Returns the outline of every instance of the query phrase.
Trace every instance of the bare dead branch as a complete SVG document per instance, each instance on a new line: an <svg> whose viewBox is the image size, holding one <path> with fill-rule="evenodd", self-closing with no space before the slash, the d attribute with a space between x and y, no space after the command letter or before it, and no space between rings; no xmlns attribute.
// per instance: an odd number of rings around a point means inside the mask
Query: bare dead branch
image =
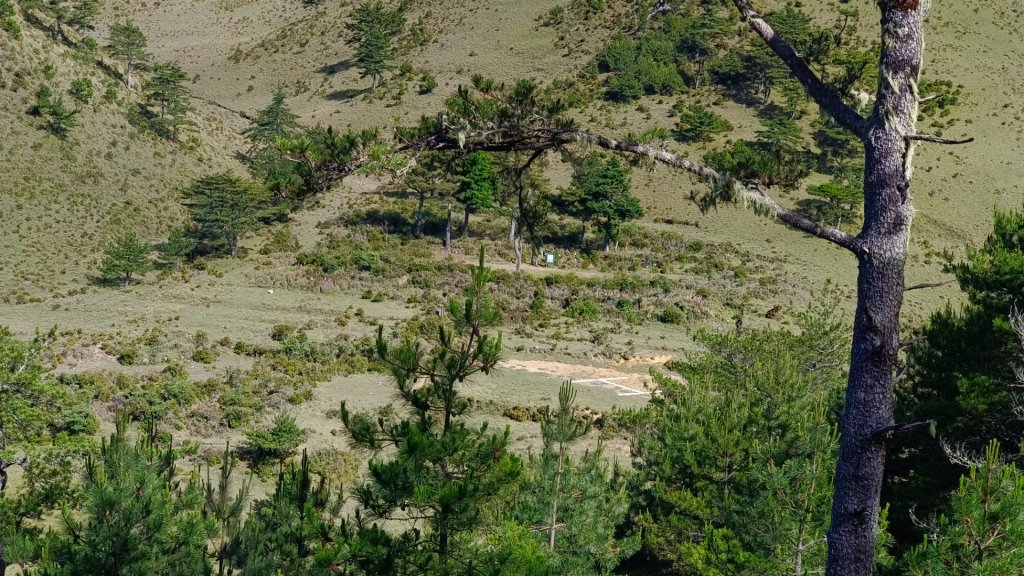
<svg viewBox="0 0 1024 576"><path fill-rule="evenodd" d="M1012 327L1020 339L1022 350L1024 350L1024 313L1019 309L1015 303L1010 315L1010 322ZM1024 366L1019 365L1014 367L1014 373L1019 386L1024 386ZM1014 409L1019 417L1024 418L1024 409L1016 405Z"/></svg>
<svg viewBox="0 0 1024 576"><path fill-rule="evenodd" d="M949 443L945 438L941 438L939 442L942 449L951 463L965 467L980 466L984 464L985 460L984 455L969 449L962 443L954 445ZM1001 464L1005 459L1000 455L999 460Z"/></svg>
<svg viewBox="0 0 1024 576"><path fill-rule="evenodd" d="M937 100L947 95L947 93L940 93L925 97L918 100L919 104L924 104L933 101Z"/></svg>
<svg viewBox="0 0 1024 576"><path fill-rule="evenodd" d="M957 281L954 279L938 282L924 283L913 285L904 289L904 292L907 292L915 290L935 288L951 284Z"/></svg>
<svg viewBox="0 0 1024 576"><path fill-rule="evenodd" d="M845 128L863 140L867 133L867 121L856 110L846 103L835 89L821 80L793 48L790 44L778 35L772 28L751 6L748 0L733 0L735 5L739 11L742 19L751 27L787 66L821 108Z"/></svg>
<svg viewBox="0 0 1024 576"><path fill-rule="evenodd" d="M917 134L905 137L909 140L916 141L920 141L948 145L961 145L970 143L975 141L974 137L958 140L942 138L934 135Z"/></svg>
<svg viewBox="0 0 1024 576"><path fill-rule="evenodd" d="M1015 303L1010 315L1010 322L1012 327L1018 335L1021 341L1022 347L1024 347L1024 311L1017 307L1016 303Z"/></svg>
<svg viewBox="0 0 1024 576"><path fill-rule="evenodd" d="M934 426L936 421L932 419L930 420L926 420L908 423L899 423L891 425L876 431L874 434L875 437L880 438L890 439L897 433L904 432L927 426Z"/></svg>
<svg viewBox="0 0 1024 576"><path fill-rule="evenodd" d="M904 367L898 372L894 378L894 384L898 384L906 379L908 375L908 371L906 367Z"/></svg>

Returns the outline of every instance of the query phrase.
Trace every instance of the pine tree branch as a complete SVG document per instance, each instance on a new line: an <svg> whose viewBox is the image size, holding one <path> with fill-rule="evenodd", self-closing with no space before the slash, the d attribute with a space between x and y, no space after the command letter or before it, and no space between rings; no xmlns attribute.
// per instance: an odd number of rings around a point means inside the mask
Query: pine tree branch
<svg viewBox="0 0 1024 576"><path fill-rule="evenodd" d="M796 52L791 45L778 35L774 30L751 6L747 0L733 0L734 4L740 12L741 19L747 22L751 29L760 36L763 40L787 66L815 101L842 126L863 140L867 133L867 121L853 108L844 102L838 92L819 78Z"/></svg>
<svg viewBox="0 0 1024 576"><path fill-rule="evenodd" d="M958 140L942 138L934 135L918 134L907 136L906 139L914 141L921 141L949 145L959 145L971 143L975 141L974 137Z"/></svg>
<svg viewBox="0 0 1024 576"><path fill-rule="evenodd" d="M919 104L924 104L933 101L937 100L946 96L948 93L937 93L924 98L920 98L918 101Z"/></svg>
<svg viewBox="0 0 1024 576"><path fill-rule="evenodd" d="M907 292L915 290L924 289L934 288L944 286L956 282L955 279L948 280L939 282L923 283L904 288L904 292Z"/></svg>
<svg viewBox="0 0 1024 576"><path fill-rule="evenodd" d="M860 245L856 238L836 228L826 227L781 205L770 196L763 185L747 185L726 175L722 175L709 166L695 162L672 153L665 149L643 144L624 142L611 139L601 135L580 131L575 133L578 140L593 143L603 148L647 157L665 164L691 173L716 185L728 188L734 198L755 204L758 212L777 218L790 227L814 236L827 240L856 254L860 252Z"/></svg>
<svg viewBox="0 0 1024 576"><path fill-rule="evenodd" d="M574 143L586 143L608 150L645 157L692 174L710 183L717 189L724 192L725 200L754 204L755 211L762 215L774 217L792 228L829 241L858 255L862 250L858 239L838 229L824 226L781 205L770 196L765 186L743 183L708 166L651 145L613 139L597 133L580 130L540 127L530 129L494 129L456 136L444 130L423 138L407 142L398 149L402 151L429 150L450 150L504 152L515 151L539 151L559 148ZM718 203L712 198L711 205Z"/></svg>
<svg viewBox="0 0 1024 576"><path fill-rule="evenodd" d="M911 423L897 423L877 430L873 433L873 437L878 438L891 439L895 434L920 428L926 426L933 427L936 422L935 418Z"/></svg>

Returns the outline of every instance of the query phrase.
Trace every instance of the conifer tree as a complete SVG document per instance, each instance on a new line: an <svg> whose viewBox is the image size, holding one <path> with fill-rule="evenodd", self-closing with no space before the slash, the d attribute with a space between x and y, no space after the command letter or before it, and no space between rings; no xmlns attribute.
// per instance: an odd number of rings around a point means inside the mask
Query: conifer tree
<svg viewBox="0 0 1024 576"><path fill-rule="evenodd" d="M95 433L97 424L89 408L92 392L84 393L74 385L58 382L48 375L42 358L48 344L56 335L56 329L38 334L30 341L21 340L5 327L0 326L0 574L4 574L8 562L22 564L35 559L41 532L33 521L51 511L71 494L71 462L88 450L88 443L82 439ZM23 469L25 481L13 494L8 483L9 471L16 467Z"/></svg>
<svg viewBox="0 0 1024 576"><path fill-rule="evenodd" d="M980 454L993 438L1011 453L1020 453L1024 422L1017 416L1021 342L1010 321L1014 311L1024 305L1020 298L1024 291L1024 211L996 211L991 232L981 245L968 246L964 260L955 261L949 253L944 269L953 275L968 300L960 309L948 306L935 312L907 349L907 383L899 388L896 403L903 421L936 420L936 433L948 443ZM891 481L887 488L899 520L897 538L912 545L920 537L919 529L910 522L909 509L922 516L940 513L946 505L944 494L956 489L962 470L949 462L939 441L922 432L898 435L888 464Z"/></svg>
<svg viewBox="0 0 1024 576"><path fill-rule="evenodd" d="M501 317L488 290L490 271L484 266L482 249L479 266L474 269L464 300L451 299L448 306L448 323L439 328L438 338L431 348L409 338L396 345L387 341L380 330L376 346L377 357L385 364L410 415L404 418L391 409L378 414L351 412L343 402L341 410L342 421L356 446L371 453L368 478L353 493L368 521L387 520L390 526L402 526L398 535L386 537L397 551L407 547L401 562L416 567L413 572L446 574L467 561L462 538L480 525L482 505L518 476L521 463L508 452L509 432L490 433L487 424L469 425L465 417L472 404L459 392L459 385L479 373L489 373L497 363L501 349L501 337L488 334ZM358 531L371 536L382 528L371 524Z"/></svg>
<svg viewBox="0 0 1024 576"><path fill-rule="evenodd" d="M424 153L416 159L416 165L405 176L401 184L407 189L417 195L417 206L411 233L414 238L422 238L425 219L425 209L427 197L448 197L454 195L459 186L450 164L450 159L442 154Z"/></svg>
<svg viewBox="0 0 1024 576"><path fill-rule="evenodd" d="M282 87L275 88L270 105L260 110L252 120L250 126L242 133L250 143L250 154L274 145L275 141L280 138L293 138L299 130L298 117L291 109L285 100L286 95Z"/></svg>
<svg viewBox="0 0 1024 576"><path fill-rule="evenodd" d="M278 476L273 494L255 503L239 535L235 563L246 576L274 576L278 574L311 575L329 573L337 555L332 544L345 548L348 539L346 524L338 520L343 502L339 487L336 491L325 478L315 478L310 471L307 454L304 450L299 463L291 462L284 466Z"/></svg>
<svg viewBox="0 0 1024 576"><path fill-rule="evenodd" d="M208 467L206 480L203 485L205 498L204 513L216 523L217 534L213 544L214 548L213 556L217 563L217 576L223 576L231 572L232 560L236 553L239 535L242 525L242 518L249 495L253 477L247 476L232 494L232 485L235 468L235 462L228 443L224 451L216 484L212 478Z"/></svg>
<svg viewBox="0 0 1024 576"><path fill-rule="evenodd" d="M621 560L635 552L640 540L634 535L619 535L619 528L626 518L629 506L624 477L615 469L610 474L601 445L576 456L570 454L571 445L588 433L592 424L575 413L575 391L568 382L560 387L557 413L547 409L541 414L541 426L544 448L540 455L531 455L525 467L524 477L513 492L504 496L502 506L508 506L512 516L522 525L530 528L535 537L542 540L551 574L610 574Z"/></svg>
<svg viewBox="0 0 1024 576"><path fill-rule="evenodd" d="M245 443L241 447L241 452L258 467L271 461L279 465L294 454L299 446L305 441L306 433L298 426L294 417L282 412L275 417L273 426L268 429L256 428L247 431Z"/></svg>
<svg viewBox="0 0 1024 576"><path fill-rule="evenodd" d="M676 137L683 142L704 142L711 141L716 134L732 132L733 128L732 124L725 118L700 104L691 104L680 110L678 122L675 133Z"/></svg>
<svg viewBox="0 0 1024 576"><path fill-rule="evenodd" d="M61 531L46 541L39 570L40 576L69 576L83 574L144 574L156 576L191 576L210 572L206 551L207 540L212 534L212 524L202 515L203 491L195 475L184 485L176 478L173 447L160 445L155 425L151 424L134 444L128 437L128 417L121 413L116 419L116 431L102 444L98 458L87 456L81 508L73 511L67 504L61 512Z"/></svg>
<svg viewBox="0 0 1024 576"><path fill-rule="evenodd" d="M25 2L26 8L35 8L40 10L52 17L54 26L52 32L54 39L66 42L69 41L64 30L65 24L80 29L94 29L93 22L99 12L99 0L32 0L29 2Z"/></svg>
<svg viewBox="0 0 1024 576"><path fill-rule="evenodd" d="M346 28L348 35L346 42L355 49L354 61L363 78L370 77L372 82L371 91L375 91L385 72L393 68L395 56L391 42L401 32L405 22L405 18L401 10L389 10L378 0L365 2L356 7Z"/></svg>
<svg viewBox="0 0 1024 576"><path fill-rule="evenodd" d="M931 523L930 530L923 542L907 555L905 563L906 574L913 576L980 576L1024 573L1024 476L1017 469L1015 463L1005 463L1000 452L1000 444L993 440L986 449L983 459L970 463L969 473L961 477L959 487L953 495L950 513Z"/></svg>
<svg viewBox="0 0 1024 576"><path fill-rule="evenodd" d="M108 281L121 281L123 286L128 286L136 275L144 274L152 268L152 264L149 259L150 247L140 241L137 235L133 232L126 232L117 236L104 247L104 256L100 266L100 271L103 278Z"/></svg>
<svg viewBox="0 0 1024 576"><path fill-rule="evenodd" d="M147 45L147 39L141 30L132 22L127 20L123 22L115 22L111 27L108 48L112 55L124 62L125 66L124 82L127 88L132 91L135 85L134 78L134 72L150 60L151 54L146 51Z"/></svg>
<svg viewBox="0 0 1024 576"><path fill-rule="evenodd" d="M471 213L493 206L495 195L496 177L490 155L485 152L474 152L466 157L463 181L459 189L460 199L464 206L464 217L462 231L462 236L469 236L469 218Z"/></svg>
<svg viewBox="0 0 1024 576"><path fill-rule="evenodd" d="M524 238L529 242L531 263L535 265L543 244L544 224L552 208L550 183L544 173L544 161L538 162L539 156L535 155L528 156L517 153L510 153L497 156L497 200L503 214L509 217L509 239L513 244L515 256L516 272L520 271L523 258L522 242Z"/></svg>
<svg viewBox="0 0 1024 576"><path fill-rule="evenodd" d="M844 219L848 221L855 218L863 202L863 192L862 187L853 186L834 180L825 183L812 186L807 189L808 194L817 198L821 198L824 204L817 214L822 220L835 221L838 229Z"/></svg>
<svg viewBox="0 0 1024 576"><path fill-rule="evenodd" d="M585 236L587 222L594 221L603 233L603 245L605 251L610 251L613 241L617 238L620 225L624 222L643 216L643 209L638 200L630 191L629 179L625 167L617 157L605 157L595 153L587 156L574 170L571 187L563 192L562 200L576 216L582 220L584 227L582 232Z"/></svg>
<svg viewBox="0 0 1024 576"><path fill-rule="evenodd" d="M258 218L268 204L269 199L265 191L242 179L226 173L220 173L196 179L184 192L185 200L195 226L194 232L199 243L200 249L208 253L236 255L238 250L238 242L241 235L256 228L258 224Z"/></svg>
<svg viewBox="0 0 1024 576"><path fill-rule="evenodd" d="M147 104L153 116L149 123L155 132L166 138L177 141L180 128L184 126L195 125L192 121L188 120L187 116L193 109L189 101L189 96L183 84L187 77L186 73L175 63L161 63L154 66L149 77L143 87Z"/></svg>
<svg viewBox="0 0 1024 576"><path fill-rule="evenodd" d="M768 331L701 337L710 353L673 366L686 380L656 376L662 396L636 415L634 441L639 524L648 552L680 573L721 574L807 574L820 572L826 563L824 536L828 527L833 473L838 445L835 417L837 395L841 387L844 366L842 324L835 321L829 300L823 298L812 311L800 315L801 335Z"/></svg>
<svg viewBox="0 0 1024 576"><path fill-rule="evenodd" d="M266 185L268 189L274 193L276 200L295 197L302 190L303 180L298 171L298 166L284 157L278 144L279 141L287 141L298 136L300 130L296 115L287 104L284 91L280 87L275 90L269 106L257 112L250 125L243 133L249 143L247 154L247 161L251 174Z"/></svg>
<svg viewBox="0 0 1024 576"><path fill-rule="evenodd" d="M293 170L282 175L288 178L298 177L301 181L301 186L294 186L301 189L304 195L309 195L327 192L343 176L351 173L353 162L369 162L373 157L366 153L368 148L372 148L378 134L373 130L339 132L332 127L316 126L293 138L278 139L277 143L283 158L292 164Z"/></svg>
<svg viewBox="0 0 1024 576"><path fill-rule="evenodd" d="M559 390L559 410L553 417L549 409L544 411L541 420L541 429L545 447L545 453L557 454L557 463L554 471L551 498L551 511L547 528L549 549L554 550L558 525L558 512L559 502L562 498L562 478L566 464L567 452L569 445L589 432L590 423L577 420L573 413L576 393L570 382L565 382Z"/></svg>
<svg viewBox="0 0 1024 576"><path fill-rule="evenodd" d="M177 270L191 255L197 247L197 242L192 236L189 229L185 228L177 228L172 230L167 239L159 248L159 265Z"/></svg>

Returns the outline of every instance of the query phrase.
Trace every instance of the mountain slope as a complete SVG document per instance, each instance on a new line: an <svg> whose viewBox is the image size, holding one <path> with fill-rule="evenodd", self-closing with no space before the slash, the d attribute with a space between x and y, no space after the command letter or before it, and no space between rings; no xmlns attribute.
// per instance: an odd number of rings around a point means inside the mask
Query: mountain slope
<svg viewBox="0 0 1024 576"><path fill-rule="evenodd" d="M239 138L221 122L224 112L201 104L193 118L198 125L182 143L171 143L141 132L129 123L128 114L140 96L128 92L111 73L96 65L96 56L55 43L51 37L22 21L23 35L19 41L0 31L0 70L5 81L0 91L0 159L5 171L0 183L0 245L0 290L6 303L45 299L81 289L94 269L103 245L114 234L128 229L137 231L145 241L158 242L185 217L176 192L191 179L214 170L240 169L229 151L237 147ZM78 108L77 124L63 139L44 129L42 119L31 114L37 89L44 84L71 107ZM96 93L88 103L76 101L68 92L72 80L89 79ZM108 87L116 101L109 101L103 96Z"/></svg>

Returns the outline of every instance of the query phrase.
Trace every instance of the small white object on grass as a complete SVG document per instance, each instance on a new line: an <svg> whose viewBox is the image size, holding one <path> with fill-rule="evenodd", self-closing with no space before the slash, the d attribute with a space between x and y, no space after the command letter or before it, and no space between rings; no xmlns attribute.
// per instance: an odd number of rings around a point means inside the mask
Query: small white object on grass
<svg viewBox="0 0 1024 576"><path fill-rule="evenodd" d="M268 289L267 292L269 295L273 295L274 291L273 289Z"/></svg>

